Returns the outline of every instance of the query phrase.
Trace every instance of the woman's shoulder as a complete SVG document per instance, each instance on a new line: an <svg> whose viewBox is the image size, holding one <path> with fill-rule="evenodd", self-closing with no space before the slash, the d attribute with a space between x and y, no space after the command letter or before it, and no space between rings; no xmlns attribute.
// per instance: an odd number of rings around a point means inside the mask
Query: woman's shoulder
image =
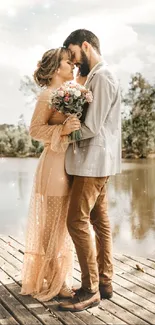
<svg viewBox="0 0 155 325"><path fill-rule="evenodd" d="M52 90L47 88L48 89L43 89L38 96L37 100L38 98L38 101L45 101L49 100L50 96L51 96Z"/></svg>

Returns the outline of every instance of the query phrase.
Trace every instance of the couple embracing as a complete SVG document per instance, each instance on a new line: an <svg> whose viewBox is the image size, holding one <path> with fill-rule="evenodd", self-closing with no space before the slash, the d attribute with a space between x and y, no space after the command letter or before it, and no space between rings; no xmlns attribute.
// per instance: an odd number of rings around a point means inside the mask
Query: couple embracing
<svg viewBox="0 0 155 325"><path fill-rule="evenodd" d="M61 310L80 311L98 305L102 298L110 299L113 293L112 282L113 271L112 254L112 241L110 225L107 209L107 183L110 176L121 172L121 101L119 84L115 76L103 60L101 56L99 39L91 31L80 29L71 33L64 42L63 47L45 52L34 74L34 78L37 84L43 88L37 102L30 126L30 135L35 139L44 143L44 149L40 157L34 180L30 203L22 279L22 289L21 294L30 294L42 301L48 301L58 294L60 298L68 298L65 302L60 303ZM73 71L75 64L78 68L77 82L84 84L85 88L91 90L93 94L93 100L88 107L84 122L80 123L76 115L68 117L54 108L49 109L50 94L63 85L66 81L73 80ZM74 257L74 246L76 251L81 270L81 288L72 290L72 281ZM73 150L73 145L70 141L70 134L80 129L81 139L76 144L76 154ZM92 238L90 228L92 224L95 234L95 246Z"/></svg>

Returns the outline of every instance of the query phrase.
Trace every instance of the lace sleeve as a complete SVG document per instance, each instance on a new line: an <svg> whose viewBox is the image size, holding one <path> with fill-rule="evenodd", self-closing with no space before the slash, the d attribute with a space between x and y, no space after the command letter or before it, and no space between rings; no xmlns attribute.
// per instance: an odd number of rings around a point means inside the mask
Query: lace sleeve
<svg viewBox="0 0 155 325"><path fill-rule="evenodd" d="M48 122L52 114L51 108L49 108L49 99L50 93L47 89L45 91L41 93L36 104L35 110L33 114L29 130L29 134L35 139L42 142L50 145L51 150L58 152L66 151L67 148L69 144L68 141L68 137L66 136L61 136L63 126L62 124L58 125L49 125Z"/></svg>
<svg viewBox="0 0 155 325"><path fill-rule="evenodd" d="M48 125L49 118L51 117L52 112L50 108L49 107L49 98L50 94L49 90L46 90L42 92L37 101L34 113L33 114L29 130L29 134L35 139L39 141L41 141L45 143L50 143L53 132L56 128L61 127L62 129L62 126L54 125Z"/></svg>
<svg viewBox="0 0 155 325"><path fill-rule="evenodd" d="M65 152L67 150L69 143L68 136L61 136L62 126L63 125L59 125L53 132L53 137L52 135L50 147L52 151L59 153L61 152Z"/></svg>

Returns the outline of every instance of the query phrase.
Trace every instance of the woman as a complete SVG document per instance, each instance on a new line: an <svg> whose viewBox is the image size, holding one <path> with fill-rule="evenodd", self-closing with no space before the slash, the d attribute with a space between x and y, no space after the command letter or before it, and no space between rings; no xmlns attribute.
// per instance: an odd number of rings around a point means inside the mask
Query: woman
<svg viewBox="0 0 155 325"><path fill-rule="evenodd" d="M68 287L71 283L72 273L73 251L72 243L67 231L66 220L71 188L71 178L65 173L64 160L67 147L66 138L71 132L80 128L80 121L76 118L66 119L66 116L53 109L49 109L49 100L52 91L61 86L63 82L73 79L73 66L69 50L60 47L59 49L47 51L39 62L38 67L34 74L34 79L39 86L46 88L42 91L37 103L31 122L30 129L30 135L35 139L44 142L44 150L39 160L38 166L36 171L29 210L28 226L24 259L21 294L31 294L42 301L46 301L52 298L58 294L62 297L70 297L72 294Z"/></svg>

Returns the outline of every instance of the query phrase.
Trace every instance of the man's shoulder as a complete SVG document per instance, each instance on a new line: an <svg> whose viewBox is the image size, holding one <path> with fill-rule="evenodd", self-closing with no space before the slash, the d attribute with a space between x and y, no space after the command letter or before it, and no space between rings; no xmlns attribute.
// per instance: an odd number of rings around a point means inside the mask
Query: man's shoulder
<svg viewBox="0 0 155 325"><path fill-rule="evenodd" d="M114 89L112 90L116 90L120 87L119 82L119 81L113 70L107 65L104 65L100 67L95 73L91 83L93 89L97 84L99 84L100 83L105 86L108 85Z"/></svg>
<svg viewBox="0 0 155 325"><path fill-rule="evenodd" d="M106 64L105 64L102 66L97 70L95 75L97 79L98 78L108 80L112 80L116 82L118 82L118 79L115 73L111 67L110 67Z"/></svg>

